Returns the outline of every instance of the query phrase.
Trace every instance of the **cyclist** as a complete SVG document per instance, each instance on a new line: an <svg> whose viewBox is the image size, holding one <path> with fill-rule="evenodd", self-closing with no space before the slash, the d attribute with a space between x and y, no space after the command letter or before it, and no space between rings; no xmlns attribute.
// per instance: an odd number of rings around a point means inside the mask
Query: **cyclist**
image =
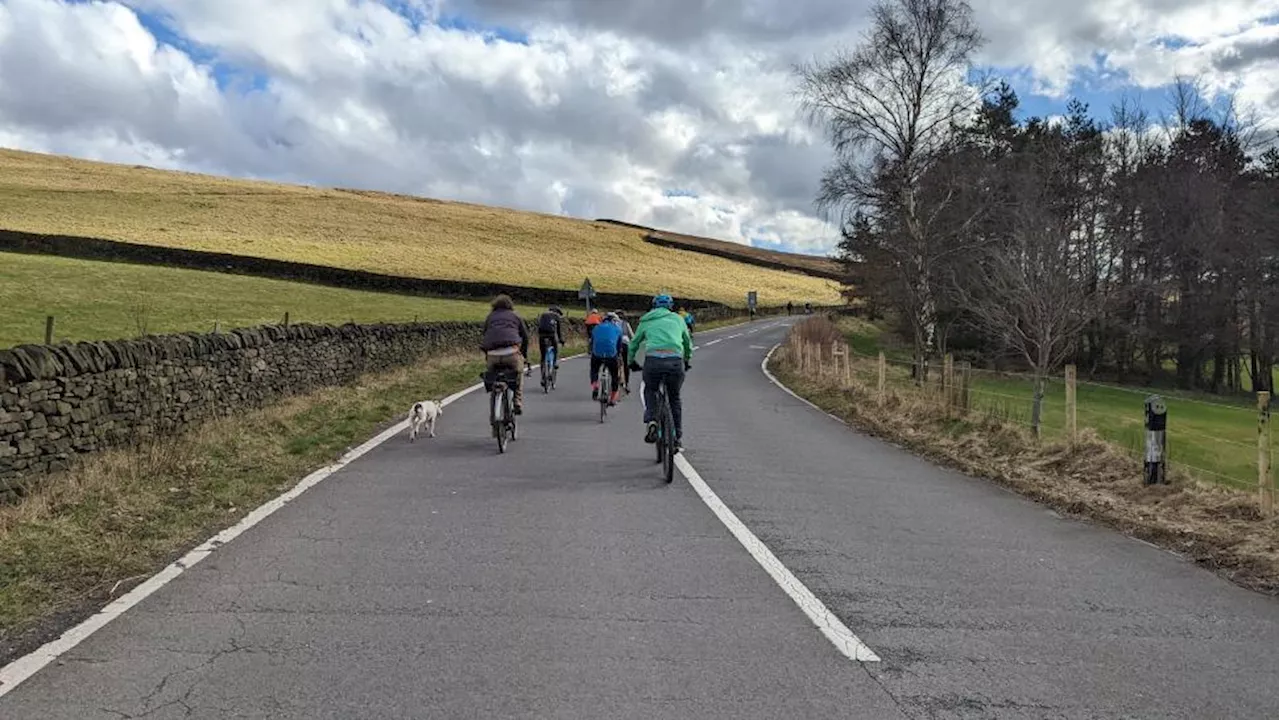
<svg viewBox="0 0 1280 720"><path fill-rule="evenodd" d="M524 359L528 353L528 331L523 320L515 312L511 298L505 294L499 294L491 303L491 312L484 322L481 350L485 352L488 376L493 377L498 370L505 368L514 372L516 378L513 413L517 415L522 414L523 398Z"/></svg>
<svg viewBox="0 0 1280 720"><path fill-rule="evenodd" d="M590 342L592 333L595 327L601 323L603 318L597 309L591 309L584 320L584 324L587 330L588 342Z"/></svg>
<svg viewBox="0 0 1280 720"><path fill-rule="evenodd" d="M691 334L694 330L696 322L694 313L691 311L684 311L683 318Z"/></svg>
<svg viewBox="0 0 1280 720"><path fill-rule="evenodd" d="M617 309L606 318L612 317L622 331L622 347L620 365L620 369L623 379L622 383L624 391L628 394L630 393L629 385L630 373L631 373L629 365L626 361L626 354L633 335L634 331L627 319L625 311L621 309Z"/></svg>
<svg viewBox="0 0 1280 720"><path fill-rule="evenodd" d="M643 370L645 442L652 444L658 440L658 427L656 421L658 383L665 385L675 426L677 452L682 448L682 407L680 391L693 354L693 346L688 326L672 309L675 300L669 294L663 293L653 297L653 309L641 317L630 345L627 360L633 370ZM634 362L642 344L645 348L643 368Z"/></svg>
<svg viewBox="0 0 1280 720"><path fill-rule="evenodd" d="M562 329L563 325L564 311L557 305L552 305L538 317L538 340L540 356L540 360L546 357L549 350L552 352L554 369L559 369L559 351L564 345L563 333Z"/></svg>
<svg viewBox="0 0 1280 720"><path fill-rule="evenodd" d="M622 346L622 329L611 319L599 323L592 332L590 350L590 374L593 400L599 400L599 373L602 366L610 373L612 389L608 401L610 406L616 405L620 384L620 353Z"/></svg>

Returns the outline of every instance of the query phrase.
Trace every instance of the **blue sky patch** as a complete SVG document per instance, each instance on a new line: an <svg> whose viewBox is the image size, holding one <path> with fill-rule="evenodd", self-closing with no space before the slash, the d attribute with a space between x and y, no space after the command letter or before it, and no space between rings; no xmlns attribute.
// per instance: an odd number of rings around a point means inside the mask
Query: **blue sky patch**
<svg viewBox="0 0 1280 720"><path fill-rule="evenodd" d="M446 29L481 34L487 43L502 41L529 46L530 40L528 34L519 30L502 26L485 24L464 16L442 16L436 20L437 26Z"/></svg>

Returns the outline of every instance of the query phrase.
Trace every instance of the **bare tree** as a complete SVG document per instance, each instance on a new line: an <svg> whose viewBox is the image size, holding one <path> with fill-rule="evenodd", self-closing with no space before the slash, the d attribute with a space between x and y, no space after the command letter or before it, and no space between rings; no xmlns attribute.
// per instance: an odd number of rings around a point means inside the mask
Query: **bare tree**
<svg viewBox="0 0 1280 720"><path fill-rule="evenodd" d="M1039 435L1046 380L1074 351L1081 334L1100 310L1090 290L1090 280L1071 271L1073 219L1055 196L1055 181L1060 175L1064 159L1044 147L1015 160L1017 167L1010 170L1016 192L1013 202L1002 208L1008 235L1007 242L979 249L963 281L955 283L954 290L974 324L1024 358L1034 375L1032 430Z"/></svg>
<svg viewBox="0 0 1280 720"><path fill-rule="evenodd" d="M873 8L871 27L858 47L836 53L832 58L797 67L799 101L813 123L822 126L838 157L824 177L817 205L825 212L838 211L844 226L855 213L870 208L883 224L892 228L879 249L905 285L894 294L913 330L918 365L926 360L935 340L938 306L931 265L940 240L928 221L936 211L921 207L920 182L939 157L947 153L956 125L979 104L982 93L966 81L972 55L984 43L967 0L882 0Z"/></svg>

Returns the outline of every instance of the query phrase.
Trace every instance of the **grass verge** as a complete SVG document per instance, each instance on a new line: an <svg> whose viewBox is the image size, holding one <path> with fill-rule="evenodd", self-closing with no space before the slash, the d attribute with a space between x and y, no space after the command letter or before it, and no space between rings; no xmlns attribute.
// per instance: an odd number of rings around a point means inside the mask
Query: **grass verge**
<svg viewBox="0 0 1280 720"><path fill-rule="evenodd" d="M1155 392L1165 399L1168 410L1167 450L1170 463L1202 480L1247 490L1257 487L1257 412L1251 399L1185 394L1162 388L1128 387L1080 380L1077 384L1077 426L1095 430L1099 436L1135 457L1140 457L1145 443L1143 404L1146 396ZM971 405L979 411L1014 424L1030 427L1034 389L1032 378L1027 374L995 372L973 369L970 388ZM886 383L906 393L914 387L910 372L910 352L888 337L883 328L859 318L843 318L837 323L850 347L865 358L858 369L867 383L875 383L875 354L883 349L888 360ZM1047 439L1062 439L1066 430L1065 381L1059 376L1048 381L1042 407L1042 432ZM1272 468L1277 467L1276 448L1272 447Z"/></svg>
<svg viewBox="0 0 1280 720"><path fill-rule="evenodd" d="M0 348L27 343L43 343L46 315L55 316L55 341L84 341L132 337L148 332L155 334L192 331L211 332L216 321L224 329L279 323L287 311L292 322L341 324L353 320L359 323L386 322L483 320L490 308L486 302L421 297L345 289L222 273L13 253L0 253L0 344ZM524 317L535 318L544 308L527 306L516 308ZM583 310L569 307L570 315L581 316Z"/></svg>
<svg viewBox="0 0 1280 720"><path fill-rule="evenodd" d="M472 354L433 357L411 367L363 378L357 384L320 390L226 420L214 420L189 433L139 448L112 450L84 458L70 471L46 478L21 504L0 507L0 664L38 647L221 529L236 523L245 514L395 421L414 400L447 395L475 382L483 364Z"/></svg>
<svg viewBox="0 0 1280 720"><path fill-rule="evenodd" d="M1256 494L1203 483L1174 471L1169 485L1148 487L1141 485L1141 464L1091 430L1085 430L1075 444L1053 438L1036 443L1027 431L990 415L976 414L949 418L936 403L891 389L883 405L877 402L875 387L856 377L852 387L844 388L838 378L799 371L783 345L770 361L770 370L791 389L827 411L876 436L895 441L928 458L996 482L1065 513L1088 518L1183 555L1242 586L1275 595L1277 591L1277 524L1274 516L1262 510Z"/></svg>
<svg viewBox="0 0 1280 720"><path fill-rule="evenodd" d="M643 230L558 216L369 191L329 189L183 173L0 149L0 204L6 229L49 234L62 234L302 262L412 277L457 279L551 288L577 288L588 275L598 291L650 294L663 288L680 297L700 298L743 307L747 290L758 290L761 303L810 302L824 304L840 302L837 282L766 268L696 252L660 247L643 241Z"/></svg>

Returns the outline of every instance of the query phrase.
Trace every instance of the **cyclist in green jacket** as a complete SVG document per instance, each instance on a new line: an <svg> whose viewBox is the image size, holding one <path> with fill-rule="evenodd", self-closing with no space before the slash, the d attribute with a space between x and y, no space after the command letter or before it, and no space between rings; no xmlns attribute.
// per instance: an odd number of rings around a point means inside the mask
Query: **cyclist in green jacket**
<svg viewBox="0 0 1280 720"><path fill-rule="evenodd" d="M690 369L693 350L691 335L685 321L673 311L674 301L670 295L663 293L654 297L652 310L641 317L628 349L628 363L632 369L641 371L644 385L643 399L644 403L645 443L655 443L658 438L658 427L655 419L659 383L665 385L675 426L677 452L682 448L682 405L680 391L686 371ZM645 348L643 367L635 362L642 344Z"/></svg>

